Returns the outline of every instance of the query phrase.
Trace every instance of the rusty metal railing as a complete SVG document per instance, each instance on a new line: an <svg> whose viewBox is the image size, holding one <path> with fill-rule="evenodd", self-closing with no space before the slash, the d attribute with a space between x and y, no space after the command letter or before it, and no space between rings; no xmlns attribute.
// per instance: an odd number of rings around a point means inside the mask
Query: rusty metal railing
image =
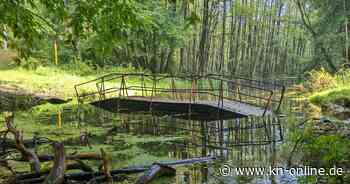
<svg viewBox="0 0 350 184"><path fill-rule="evenodd" d="M226 101L233 101L258 107L264 110L263 116L269 111L273 111L278 112L284 97L285 87L282 85L261 81L243 78L215 74L199 75L176 75L156 74L134 73L111 73L86 82L75 85L76 94L79 104L90 99L96 101L96 96L101 100L114 97L149 97L152 103L154 99L170 100L189 103L189 107L193 104L205 101L216 102L218 107L222 107Z"/></svg>

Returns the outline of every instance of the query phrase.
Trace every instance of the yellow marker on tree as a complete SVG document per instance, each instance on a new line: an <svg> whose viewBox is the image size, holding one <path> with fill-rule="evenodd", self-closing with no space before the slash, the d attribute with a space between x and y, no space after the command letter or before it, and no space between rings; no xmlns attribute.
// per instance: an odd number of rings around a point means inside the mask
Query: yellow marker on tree
<svg viewBox="0 0 350 184"><path fill-rule="evenodd" d="M54 53L55 65L58 65L58 48L57 41L55 38L54 45Z"/></svg>
<svg viewBox="0 0 350 184"><path fill-rule="evenodd" d="M56 124L57 128L61 128L62 126L62 117L61 119L62 115L60 110L58 110L57 116L57 120Z"/></svg>

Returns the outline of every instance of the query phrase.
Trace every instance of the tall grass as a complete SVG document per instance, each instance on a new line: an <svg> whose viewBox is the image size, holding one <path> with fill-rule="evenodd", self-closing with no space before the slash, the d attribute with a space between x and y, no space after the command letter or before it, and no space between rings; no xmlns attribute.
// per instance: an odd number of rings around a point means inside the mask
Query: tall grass
<svg viewBox="0 0 350 184"><path fill-rule="evenodd" d="M333 75L330 74L323 70L319 70L321 71L316 71L310 72L311 77L309 81L307 82L311 91L311 95L308 97L313 104L321 106L330 103L336 103L339 101L350 101L350 70L342 70Z"/></svg>
<svg viewBox="0 0 350 184"><path fill-rule="evenodd" d="M55 66L38 66L17 67L12 69L4 70L0 70L0 85L4 85L17 87L22 88L29 92L38 93L44 93L50 95L65 97L71 97L75 95L74 85L80 83L93 79L99 76L107 73L118 72L122 73L129 72L137 72L132 68L120 68L120 67L101 69L103 68L93 69L81 63L77 64L62 65L57 67ZM97 86L91 86L91 88L95 88Z"/></svg>

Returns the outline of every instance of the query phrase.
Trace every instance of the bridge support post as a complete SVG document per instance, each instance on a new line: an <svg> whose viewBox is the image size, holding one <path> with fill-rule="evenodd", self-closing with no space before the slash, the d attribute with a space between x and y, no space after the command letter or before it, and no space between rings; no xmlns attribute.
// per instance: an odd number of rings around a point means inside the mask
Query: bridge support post
<svg viewBox="0 0 350 184"><path fill-rule="evenodd" d="M219 94L218 103L218 118L222 119L221 118L221 117L223 109L223 94L224 96L223 87L223 82L221 79L220 84Z"/></svg>
<svg viewBox="0 0 350 184"><path fill-rule="evenodd" d="M157 83L157 79L155 75L152 76L153 83L151 95L151 101L149 105L149 111L152 111L153 99L153 97L155 94L157 86L156 83Z"/></svg>
<svg viewBox="0 0 350 184"><path fill-rule="evenodd" d="M177 95L176 92L177 94L176 87L174 77L175 76L171 76L171 82L172 94L175 101L177 99Z"/></svg>
<svg viewBox="0 0 350 184"><path fill-rule="evenodd" d="M271 91L270 94L270 96L266 104L265 109L263 113L263 116L265 116L267 112L267 111L270 107L272 99L273 93L273 91Z"/></svg>
<svg viewBox="0 0 350 184"><path fill-rule="evenodd" d="M282 88L281 95L280 99L279 104L276 111L277 111L278 114L280 109L280 108L283 101L284 96L286 89L286 88L284 85Z"/></svg>
<svg viewBox="0 0 350 184"><path fill-rule="evenodd" d="M141 84L142 96L143 98L145 95L145 91L144 93L145 89L146 86L145 85L144 75L142 72L141 80Z"/></svg>

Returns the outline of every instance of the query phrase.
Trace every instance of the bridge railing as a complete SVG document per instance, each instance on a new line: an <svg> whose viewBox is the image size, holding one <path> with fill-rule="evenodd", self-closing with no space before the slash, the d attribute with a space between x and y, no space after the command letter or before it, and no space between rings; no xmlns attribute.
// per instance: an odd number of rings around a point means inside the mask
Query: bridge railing
<svg viewBox="0 0 350 184"><path fill-rule="evenodd" d="M251 105L264 109L264 114L268 111L278 111L285 92L284 86L280 86L275 84L262 81L241 78L237 78L221 75L214 74L202 75L168 75L156 74L158 75L139 73L113 73L79 84L75 85L76 94L79 102L93 100L101 100L114 97L147 97L152 100L163 100L167 101L172 100L178 102L186 102L190 104L205 102L214 102L219 106L223 106L226 101L233 101Z"/></svg>

